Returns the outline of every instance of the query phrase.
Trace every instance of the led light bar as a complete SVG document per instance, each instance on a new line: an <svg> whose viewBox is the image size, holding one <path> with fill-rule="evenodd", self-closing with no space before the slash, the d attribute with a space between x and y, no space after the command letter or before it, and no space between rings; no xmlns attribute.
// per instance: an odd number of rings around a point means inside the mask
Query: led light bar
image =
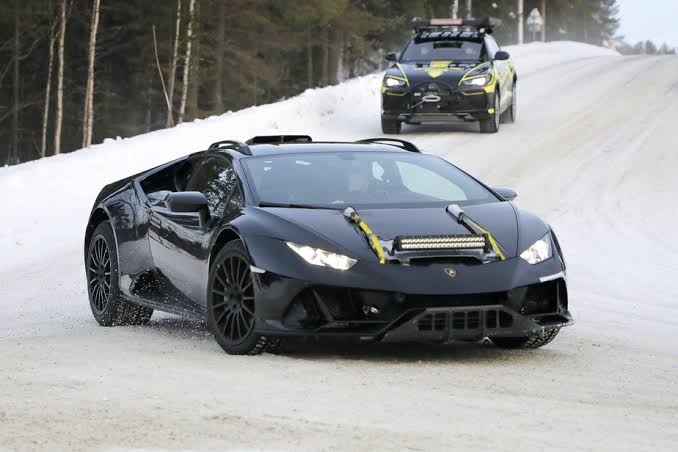
<svg viewBox="0 0 678 452"><path fill-rule="evenodd" d="M441 18L432 18L429 22L431 26L461 26L465 23L463 19Z"/></svg>
<svg viewBox="0 0 678 452"><path fill-rule="evenodd" d="M408 237L400 237L396 239L396 248L402 251L429 250L471 249L484 249L487 243L485 235L451 235L447 236L430 236Z"/></svg>

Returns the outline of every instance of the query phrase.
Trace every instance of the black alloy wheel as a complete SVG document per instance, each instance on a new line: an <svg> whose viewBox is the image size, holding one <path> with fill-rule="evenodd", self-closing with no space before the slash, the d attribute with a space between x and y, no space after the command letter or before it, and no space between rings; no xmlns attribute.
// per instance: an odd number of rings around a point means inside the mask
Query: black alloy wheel
<svg viewBox="0 0 678 452"><path fill-rule="evenodd" d="M100 235L94 238L89 249L88 268L88 283L90 287L92 309L95 313L100 315L105 312L111 293L111 254L107 243L104 236Z"/></svg>
<svg viewBox="0 0 678 452"><path fill-rule="evenodd" d="M207 291L207 323L216 340L223 350L230 354L239 355L253 355L268 351L273 351L280 341L256 333L255 286L255 280L250 268L251 261L241 241L236 240L226 244L216 255L211 265Z"/></svg>
<svg viewBox="0 0 678 452"><path fill-rule="evenodd" d="M254 290L249 263L240 256L228 256L223 262L217 264L215 275L215 280L212 287L212 309L216 324L226 339L234 344L238 344L248 337L252 330L255 322L254 309Z"/></svg>
<svg viewBox="0 0 678 452"><path fill-rule="evenodd" d="M148 323L153 313L154 309L124 300L119 291L117 249L112 227L109 221L105 221L98 224L94 230L88 246L85 260L88 295L92 313L96 321L102 326L141 325Z"/></svg>

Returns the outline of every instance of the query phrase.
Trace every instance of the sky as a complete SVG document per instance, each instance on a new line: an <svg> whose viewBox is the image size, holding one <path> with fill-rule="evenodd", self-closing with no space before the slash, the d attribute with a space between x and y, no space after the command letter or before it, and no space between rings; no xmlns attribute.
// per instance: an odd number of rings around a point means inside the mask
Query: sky
<svg viewBox="0 0 678 452"><path fill-rule="evenodd" d="M626 41L632 44L642 40L650 39L659 45L664 41L671 46L678 47L678 28L675 24L678 20L678 0L616 0L620 7L620 17L621 21L618 34L626 36Z"/></svg>

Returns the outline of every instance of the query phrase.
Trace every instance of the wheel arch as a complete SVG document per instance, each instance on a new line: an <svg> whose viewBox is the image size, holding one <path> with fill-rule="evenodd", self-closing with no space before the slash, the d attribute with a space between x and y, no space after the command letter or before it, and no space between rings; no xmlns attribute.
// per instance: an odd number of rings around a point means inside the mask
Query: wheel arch
<svg viewBox="0 0 678 452"><path fill-rule="evenodd" d="M240 233L234 229L229 227L222 230L218 235L211 248L208 263L208 269L210 269L214 258L225 245L233 241L238 240L242 240ZM244 246L244 240L243 243Z"/></svg>
<svg viewBox="0 0 678 452"><path fill-rule="evenodd" d="M84 245L84 249L85 257L87 257L88 248L94 232L99 225L105 221L110 221L111 218L107 211L102 207L98 207L93 210L90 216L87 226L85 236Z"/></svg>

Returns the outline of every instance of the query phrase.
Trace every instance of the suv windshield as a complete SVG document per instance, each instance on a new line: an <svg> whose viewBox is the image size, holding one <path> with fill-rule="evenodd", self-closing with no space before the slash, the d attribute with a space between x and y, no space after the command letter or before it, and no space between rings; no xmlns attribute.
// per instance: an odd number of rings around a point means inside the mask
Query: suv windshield
<svg viewBox="0 0 678 452"><path fill-rule="evenodd" d="M400 60L402 62L418 62L441 61L477 61L481 59L482 51L482 42L478 42L463 40L428 41L418 42L413 39L406 47Z"/></svg>
<svg viewBox="0 0 678 452"><path fill-rule="evenodd" d="M427 207L442 206L452 203L465 205L499 201L494 195L479 183L449 163L435 156L409 153L360 151L356 152L290 154L245 158L241 160L258 203L263 205L298 206L341 208L349 206L365 208L394 207Z"/></svg>

